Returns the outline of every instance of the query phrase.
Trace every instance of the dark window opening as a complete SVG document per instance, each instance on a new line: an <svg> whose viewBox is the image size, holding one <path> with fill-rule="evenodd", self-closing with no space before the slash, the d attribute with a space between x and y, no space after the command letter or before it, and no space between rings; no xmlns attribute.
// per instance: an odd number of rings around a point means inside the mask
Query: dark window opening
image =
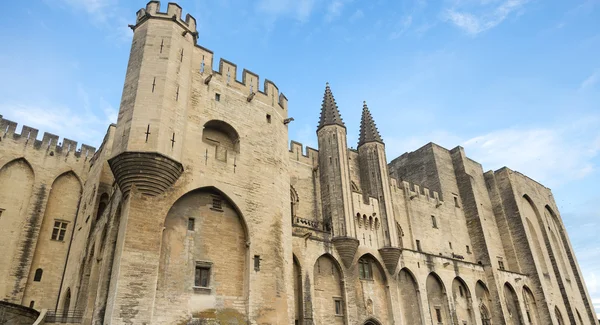
<svg viewBox="0 0 600 325"><path fill-rule="evenodd" d="M359 278L362 279L367 280L371 280L373 279L372 272L371 264L369 260L365 259L360 259L358 263L359 269Z"/></svg>
<svg viewBox="0 0 600 325"><path fill-rule="evenodd" d="M255 271L259 271L260 269L260 260L261 260L259 255L254 255L254 269Z"/></svg>
<svg viewBox="0 0 600 325"><path fill-rule="evenodd" d="M55 221L52 233L51 239L57 241L63 241L66 233L67 226L68 222L59 221Z"/></svg>
<svg viewBox="0 0 600 325"><path fill-rule="evenodd" d="M432 223L432 227L434 228L438 228L437 223L436 217L432 215L431 217Z"/></svg>
<svg viewBox="0 0 600 325"><path fill-rule="evenodd" d="M32 300L31 302L30 300L29 308L34 308L35 303L36 302Z"/></svg>
<svg viewBox="0 0 600 325"><path fill-rule="evenodd" d="M5 210L4 209L0 209L0 219L2 215Z"/></svg>
<svg viewBox="0 0 600 325"><path fill-rule="evenodd" d="M32 281L39 282L40 282L42 278L43 272L44 271L40 268L39 268L35 271L34 280Z"/></svg>
<svg viewBox="0 0 600 325"><path fill-rule="evenodd" d="M195 280L194 285L198 287L205 287L205 288L209 287L210 281L210 267L208 266L196 266L195 275Z"/></svg>
<svg viewBox="0 0 600 325"><path fill-rule="evenodd" d="M470 254L471 254L470 248L467 244L466 249L467 253Z"/></svg>
<svg viewBox="0 0 600 325"><path fill-rule="evenodd" d="M193 231L195 230L195 219L193 218L189 218L188 221L188 230Z"/></svg>
<svg viewBox="0 0 600 325"><path fill-rule="evenodd" d="M270 114L266 114L266 119L268 123L271 123L271 115Z"/></svg>
<svg viewBox="0 0 600 325"><path fill-rule="evenodd" d="M498 260L499 269L501 270L505 270L505 268L504 264L502 260Z"/></svg>
<svg viewBox="0 0 600 325"><path fill-rule="evenodd" d="M220 198L214 197L212 199L212 208L218 210L222 210L222 200Z"/></svg>
<svg viewBox="0 0 600 325"><path fill-rule="evenodd" d="M418 252L422 251L420 240L416 240L417 251L420 251Z"/></svg>
<svg viewBox="0 0 600 325"><path fill-rule="evenodd" d="M343 311L342 300L338 298L336 298L335 300L334 298L335 308L335 314L339 316L339 315L343 315Z"/></svg>
<svg viewBox="0 0 600 325"><path fill-rule="evenodd" d="M449 242L449 248L452 249L452 244L453 243Z"/></svg>
<svg viewBox="0 0 600 325"><path fill-rule="evenodd" d="M463 287L459 285L459 291L460 297L464 297Z"/></svg>
<svg viewBox="0 0 600 325"><path fill-rule="evenodd" d="M441 309L438 307L435 308L437 322L440 323L442 323L442 320Z"/></svg>
<svg viewBox="0 0 600 325"><path fill-rule="evenodd" d="M215 101L220 101L220 97L221 97L219 93L215 93Z"/></svg>
<svg viewBox="0 0 600 325"><path fill-rule="evenodd" d="M458 201L458 199L455 195L454 200L455 207L460 207Z"/></svg>

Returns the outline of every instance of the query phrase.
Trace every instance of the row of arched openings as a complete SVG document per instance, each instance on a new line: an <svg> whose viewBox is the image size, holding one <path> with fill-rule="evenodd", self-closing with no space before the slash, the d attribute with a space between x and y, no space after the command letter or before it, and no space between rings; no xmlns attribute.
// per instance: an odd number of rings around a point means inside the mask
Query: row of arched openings
<svg viewBox="0 0 600 325"><path fill-rule="evenodd" d="M452 283L452 291L448 293L441 279L435 272L431 272L426 279L427 313L434 324L473 324L492 325L493 304L487 286L480 280L476 282L474 297L466 283L459 277L455 277ZM303 278L301 266L294 255L294 272L295 314L296 324L302 324L306 313L312 313L312 317L320 322L330 324L342 323L345 312L340 310L336 304L339 299L343 308L345 295L343 284L343 275L341 267L332 256L325 254L316 261L313 272L314 278L315 297L310 301L305 299L304 288L310 288L308 274ZM425 319L421 302L419 285L413 273L408 268L404 268L399 272L398 281L398 286L402 323L409 324L422 324ZM541 325L536 302L532 292L527 286L523 286L522 293L526 315L522 315L518 297L512 285L505 283L503 293L508 314L505 317L509 325L521 325L526 324ZM368 255L362 257L357 264L360 274L360 268L364 265L364 261L368 260L372 263L379 263ZM560 310L555 308L556 316L560 324L564 323ZM450 308L448 295L452 295L454 307L452 312ZM377 324L378 320L374 319L365 323Z"/></svg>

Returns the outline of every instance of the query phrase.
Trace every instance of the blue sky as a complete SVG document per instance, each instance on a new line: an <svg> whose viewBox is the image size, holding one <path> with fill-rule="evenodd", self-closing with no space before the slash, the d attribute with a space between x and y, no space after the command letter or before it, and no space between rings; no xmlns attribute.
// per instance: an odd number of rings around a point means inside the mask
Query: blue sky
<svg viewBox="0 0 600 325"><path fill-rule="evenodd" d="M449 148L462 145L470 157L483 164L485 170L509 166L552 188L597 311L600 314L600 241L597 236L600 225L600 170L600 0L417 0L413 1L355 0L214 0L194 1L178 1L186 13L190 13L198 20L199 44L214 51L217 59L222 57L275 82L290 100L290 115L296 119L290 126L290 138L316 148L316 128L325 82L329 81L347 127L350 146L356 146L362 101L366 99L386 144L389 160L432 141ZM4 15L0 23L0 63L0 113L6 118L98 147L109 122L116 122L132 33L126 25L134 22L136 12L146 1L102 0L39 0L35 1L11 1L3 4Z"/></svg>

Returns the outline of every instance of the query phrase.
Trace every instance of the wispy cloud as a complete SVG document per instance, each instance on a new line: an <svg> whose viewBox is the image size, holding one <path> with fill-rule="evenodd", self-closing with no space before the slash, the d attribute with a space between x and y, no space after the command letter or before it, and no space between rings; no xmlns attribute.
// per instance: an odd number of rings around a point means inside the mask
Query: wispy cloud
<svg viewBox="0 0 600 325"><path fill-rule="evenodd" d="M349 18L350 23L351 22L355 22L363 18L364 17L364 13L361 9L357 9Z"/></svg>
<svg viewBox="0 0 600 325"><path fill-rule="evenodd" d="M411 15L410 15L403 17L395 26L393 31L392 32L389 37L391 40L399 38L401 35L405 33L408 29L412 25L413 19Z"/></svg>
<svg viewBox="0 0 600 325"><path fill-rule="evenodd" d="M484 1L485 6L482 11L479 7L481 12L477 14L472 13L468 11L461 11L453 9L447 9L443 16L444 20L448 21L471 35L476 35L497 26L512 14L522 9L529 0L506 0L497 6L489 8L489 4Z"/></svg>
<svg viewBox="0 0 600 325"><path fill-rule="evenodd" d="M600 79L600 72L598 71L596 71L593 73L584 80L582 82L580 86L580 90L585 90L590 88L597 84Z"/></svg>
<svg viewBox="0 0 600 325"><path fill-rule="evenodd" d="M116 123L118 111L102 97L92 98L82 86L78 86L77 94L82 106L76 108L62 104L58 104L49 102L10 102L0 103L0 112L4 112L3 117L17 122L20 126L26 125L39 129L40 133L39 138L43 132L47 132L59 135L61 138L65 137L79 142L97 146L103 138L107 128L110 123ZM19 126L16 132L20 132Z"/></svg>
<svg viewBox="0 0 600 325"><path fill-rule="evenodd" d="M261 0L258 2L257 9L261 12L266 13L275 18L286 17L291 17L301 22L304 22L308 20L315 6L315 0Z"/></svg>
<svg viewBox="0 0 600 325"><path fill-rule="evenodd" d="M327 11L325 16L325 20L329 22L334 20L338 18L341 14L343 10L345 4L344 1L340 0L333 0L327 7Z"/></svg>
<svg viewBox="0 0 600 325"><path fill-rule="evenodd" d="M49 0L45 0L50 7L57 3L62 5L76 13L84 13L88 15L91 23L97 27L108 31L107 37L120 43L125 43L131 40L131 32L127 27L129 21L126 17L125 11L119 4L119 0L60 0L53 2Z"/></svg>

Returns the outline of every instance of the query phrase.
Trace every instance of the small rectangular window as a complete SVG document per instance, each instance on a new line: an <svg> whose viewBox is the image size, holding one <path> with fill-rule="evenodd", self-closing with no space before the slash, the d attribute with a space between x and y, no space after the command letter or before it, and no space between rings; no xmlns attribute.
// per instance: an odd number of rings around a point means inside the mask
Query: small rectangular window
<svg viewBox="0 0 600 325"><path fill-rule="evenodd" d="M30 300L29 308L34 308L35 303L36 302L32 300L31 302Z"/></svg>
<svg viewBox="0 0 600 325"><path fill-rule="evenodd" d="M222 201L221 199L217 197L213 197L212 200L212 208L218 210L222 210Z"/></svg>
<svg viewBox="0 0 600 325"><path fill-rule="evenodd" d="M434 228L438 228L437 223L436 217L432 215L431 217L432 223L432 227Z"/></svg>
<svg viewBox="0 0 600 325"><path fill-rule="evenodd" d="M190 231L194 231L195 229L195 219L193 218L188 218L188 230Z"/></svg>
<svg viewBox="0 0 600 325"><path fill-rule="evenodd" d="M220 94L219 93L215 93L215 101L220 101Z"/></svg>
<svg viewBox="0 0 600 325"><path fill-rule="evenodd" d="M0 218L1 218L3 213L5 210L0 208Z"/></svg>
<svg viewBox="0 0 600 325"><path fill-rule="evenodd" d="M260 260L261 260L259 255L254 255L254 269L255 271L259 271L260 269Z"/></svg>
<svg viewBox="0 0 600 325"><path fill-rule="evenodd" d="M67 225L69 223L62 221L55 221L52 233L51 239L54 240L59 241L63 241L66 233Z"/></svg>
<svg viewBox="0 0 600 325"><path fill-rule="evenodd" d="M418 252L422 251L421 246L420 240L416 240L417 251L420 251Z"/></svg>
<svg viewBox="0 0 600 325"><path fill-rule="evenodd" d="M437 322L441 324L442 323L442 319L441 308L439 307L435 307L436 316Z"/></svg>
<svg viewBox="0 0 600 325"><path fill-rule="evenodd" d="M463 287L460 285L459 286L459 291L460 297L463 297L464 295Z"/></svg>
<svg viewBox="0 0 600 325"><path fill-rule="evenodd" d="M449 242L449 248L452 249L452 244L453 243Z"/></svg>
<svg viewBox="0 0 600 325"><path fill-rule="evenodd" d="M268 123L271 123L271 115L270 114L266 114L266 119Z"/></svg>
<svg viewBox="0 0 600 325"><path fill-rule="evenodd" d="M460 207L458 201L458 199L455 195L454 197L454 201L455 207L458 207L456 208Z"/></svg>
<svg viewBox="0 0 600 325"><path fill-rule="evenodd" d="M338 298L334 298L335 309L335 313L338 317L339 316L343 315L343 311L342 300Z"/></svg>
<svg viewBox="0 0 600 325"><path fill-rule="evenodd" d="M201 287L208 288L210 284L210 266L201 265L197 265L196 267L195 274L195 280L194 285L197 287Z"/></svg>
<svg viewBox="0 0 600 325"><path fill-rule="evenodd" d="M505 268L504 264L502 260L498 260L499 269L501 270L505 270Z"/></svg>
<svg viewBox="0 0 600 325"><path fill-rule="evenodd" d="M471 251L469 246L467 244L466 249L467 253L470 254L471 254Z"/></svg>

